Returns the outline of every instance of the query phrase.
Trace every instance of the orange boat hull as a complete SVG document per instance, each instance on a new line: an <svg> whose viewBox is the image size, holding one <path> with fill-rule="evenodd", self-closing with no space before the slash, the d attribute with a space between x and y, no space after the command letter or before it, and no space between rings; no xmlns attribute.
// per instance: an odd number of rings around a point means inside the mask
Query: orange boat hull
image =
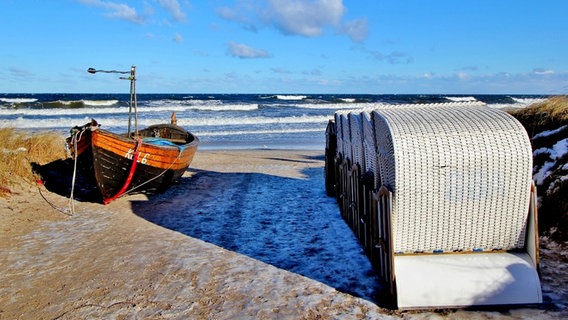
<svg viewBox="0 0 568 320"><path fill-rule="evenodd" d="M91 131L86 131L77 144L77 153L83 161L92 161L92 169L99 189L104 202L107 203L124 193L140 192L147 193L161 192L182 176L192 161L198 146L199 139L179 126L166 124L152 126L147 129L141 131L138 139L129 138L125 135L119 135L97 128ZM90 143L84 142L90 138Z"/></svg>

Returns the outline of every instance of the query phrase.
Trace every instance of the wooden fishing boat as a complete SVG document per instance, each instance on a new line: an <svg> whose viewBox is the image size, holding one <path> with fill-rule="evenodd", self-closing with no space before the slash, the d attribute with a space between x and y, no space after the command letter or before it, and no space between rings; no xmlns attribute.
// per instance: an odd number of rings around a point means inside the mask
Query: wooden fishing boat
<svg viewBox="0 0 568 320"><path fill-rule="evenodd" d="M175 181L180 178L190 165L198 146L198 138L181 127L171 124L163 124L153 125L140 131L136 137L131 137L127 134L115 134L90 123L76 130L68 140L72 154L77 156L78 163L85 170L92 171L104 202L106 204L124 194L135 192L152 193L164 191Z"/></svg>
<svg viewBox="0 0 568 320"><path fill-rule="evenodd" d="M108 203L124 194L135 192L152 193L164 191L187 170L196 152L199 142L197 137L176 124L175 114L172 114L172 123L153 125L141 130L136 130L130 133L130 118L128 132L123 134L117 134L101 129L99 124L94 120L84 126L71 128L71 135L67 140L69 148L80 169L88 174L93 174L102 197L104 204ZM135 88L132 84L135 79L135 67L132 67L130 79L131 83L131 102L136 110Z"/></svg>

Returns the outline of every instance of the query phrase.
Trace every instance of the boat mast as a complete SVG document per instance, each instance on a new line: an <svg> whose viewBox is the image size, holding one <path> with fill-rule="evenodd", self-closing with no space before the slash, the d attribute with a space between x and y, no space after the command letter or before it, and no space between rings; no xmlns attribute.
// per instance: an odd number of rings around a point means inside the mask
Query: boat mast
<svg viewBox="0 0 568 320"><path fill-rule="evenodd" d="M105 70L100 70L92 68L88 68L88 72L92 74L99 72L107 73L130 74L130 77L121 77L118 79L130 80L130 94L129 109L128 132L128 137L131 137L132 110L134 106L135 137L138 136L138 126L137 107L136 84L136 66L132 65L130 71Z"/></svg>
<svg viewBox="0 0 568 320"><path fill-rule="evenodd" d="M132 108L134 105L134 114L135 132L135 136L137 137L139 133L138 134L138 129L137 106L136 83L136 66L132 65L134 66L131 67L130 76L128 79L130 80L130 93L129 114L128 131L128 135L130 138L131 128L131 122Z"/></svg>

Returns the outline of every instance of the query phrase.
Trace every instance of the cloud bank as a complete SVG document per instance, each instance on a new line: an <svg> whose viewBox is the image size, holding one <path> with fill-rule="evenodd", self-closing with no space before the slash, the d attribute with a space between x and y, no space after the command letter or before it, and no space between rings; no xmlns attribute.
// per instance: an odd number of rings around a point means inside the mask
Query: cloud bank
<svg viewBox="0 0 568 320"><path fill-rule="evenodd" d="M327 29L334 30L336 34L347 35L355 42L361 42L366 39L368 31L367 18L361 18L350 21L342 21L347 11L342 0L267 0L252 3L244 0L240 0L234 7L218 7L217 14L223 19L240 24L244 29L256 32L259 26L266 26L273 27L285 35L309 37L316 37L324 35Z"/></svg>
<svg viewBox="0 0 568 320"><path fill-rule="evenodd" d="M90 6L105 9L105 16L112 19L116 19L138 24L143 24L147 22L149 16L155 14L154 9L147 3L145 3L145 9L144 14L140 14L135 8L124 3L100 0L76 0L80 3ZM173 20L177 22L181 22L186 20L186 16L177 0L156 0L159 6L169 13Z"/></svg>
<svg viewBox="0 0 568 320"><path fill-rule="evenodd" d="M266 58L270 56L268 52L264 50L256 49L250 47L244 44L233 42L229 42L227 45L228 48L227 51L229 55L243 59Z"/></svg>

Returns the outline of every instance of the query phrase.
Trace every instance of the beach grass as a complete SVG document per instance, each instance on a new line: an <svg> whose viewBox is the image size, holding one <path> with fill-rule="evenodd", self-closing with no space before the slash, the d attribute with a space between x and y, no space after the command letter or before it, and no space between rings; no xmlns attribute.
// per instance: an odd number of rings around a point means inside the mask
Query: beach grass
<svg viewBox="0 0 568 320"><path fill-rule="evenodd" d="M0 128L0 197L6 197L11 193L14 186L34 183L37 177L32 170L32 163L43 165L59 159L63 159L67 157L63 137L59 134L53 132L35 133L28 133L11 128Z"/></svg>
<svg viewBox="0 0 568 320"><path fill-rule="evenodd" d="M539 214L539 230L544 234L560 242L568 241L568 200L566 196L568 192L568 154L562 154L563 143L568 137L568 96L557 96L519 110L514 111L510 113L520 121L527 131L530 137L533 151L538 150L533 158L533 164L538 194L540 199ZM545 176L539 179L538 175Z"/></svg>
<svg viewBox="0 0 568 320"><path fill-rule="evenodd" d="M543 131L556 129L564 125L568 124L568 96L554 96L542 102L534 104L522 109L512 111L509 113L522 123L531 138L535 135Z"/></svg>

